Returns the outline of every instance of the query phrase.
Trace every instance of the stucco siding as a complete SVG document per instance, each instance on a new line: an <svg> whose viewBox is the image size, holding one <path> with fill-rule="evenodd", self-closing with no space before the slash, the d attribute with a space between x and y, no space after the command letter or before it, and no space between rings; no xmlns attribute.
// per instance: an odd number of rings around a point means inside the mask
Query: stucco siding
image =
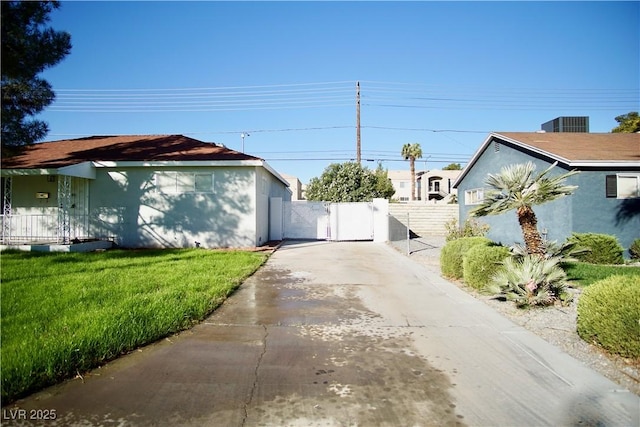
<svg viewBox="0 0 640 427"><path fill-rule="evenodd" d="M13 215L34 215L39 214L44 215L57 214L57 177L53 176L51 183L47 178L50 175L36 175L34 176L16 176L12 178L11 206ZM37 198L35 194L41 192L48 193L49 198Z"/></svg>
<svg viewBox="0 0 640 427"><path fill-rule="evenodd" d="M90 184L90 206L91 232L97 237L112 238L122 247L194 247L198 244L202 247L237 247L254 245L256 208L254 188L254 169L229 167L195 168L184 167L170 170L146 168L98 168L96 178ZM165 193L158 186L155 174L165 172L213 174L213 191L203 192L180 191Z"/></svg>
<svg viewBox="0 0 640 427"><path fill-rule="evenodd" d="M582 172L575 178L580 189L572 196L573 202L572 212L573 224L573 231L583 233L588 232L615 235L624 249L628 249L634 239L640 238L640 215L629 215L628 209L624 209L631 202L638 206L637 199L627 199L607 198L605 190L606 175L616 175L617 170L587 170Z"/></svg>
<svg viewBox="0 0 640 427"><path fill-rule="evenodd" d="M255 187L256 191L257 210L256 221L256 241L258 245L266 243L269 239L269 229L270 225L269 208L269 202L272 197L280 198L284 201L291 201L292 193L285 184L264 168L256 168L256 176L257 182Z"/></svg>
<svg viewBox="0 0 640 427"><path fill-rule="evenodd" d="M469 212L476 206L467 204L465 200L465 194L467 190L487 187L485 183L488 173L497 174L504 166L532 161L536 166L536 173L541 172L550 166L553 162L533 157L501 141L498 147L493 143L489 144L473 166L458 186L458 197L460 208L460 221L462 222L469 217ZM573 217L570 198L563 198L534 208L538 222L538 228L550 240L562 241L571 233ZM515 211L511 211L500 215L483 217L474 219L490 226L487 237L504 245L523 244L523 238ZM552 171L552 175L558 175L568 171L558 166Z"/></svg>

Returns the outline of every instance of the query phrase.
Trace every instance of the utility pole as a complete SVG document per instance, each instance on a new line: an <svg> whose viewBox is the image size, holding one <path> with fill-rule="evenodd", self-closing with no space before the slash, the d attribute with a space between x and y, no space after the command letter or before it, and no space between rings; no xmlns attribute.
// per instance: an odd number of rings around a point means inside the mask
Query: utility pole
<svg viewBox="0 0 640 427"><path fill-rule="evenodd" d="M356 158L359 165L361 162L361 143L360 120L360 85L358 80L356 86Z"/></svg>
<svg viewBox="0 0 640 427"><path fill-rule="evenodd" d="M244 132L242 134L241 132L242 146L242 153L246 152L245 151L244 147L244 143L245 137L251 136L249 135L251 134Z"/></svg>

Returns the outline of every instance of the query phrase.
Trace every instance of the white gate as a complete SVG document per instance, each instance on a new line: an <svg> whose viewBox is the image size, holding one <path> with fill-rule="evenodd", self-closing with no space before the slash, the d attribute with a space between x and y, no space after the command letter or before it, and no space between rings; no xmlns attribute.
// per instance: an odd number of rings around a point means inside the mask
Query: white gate
<svg viewBox="0 0 640 427"><path fill-rule="evenodd" d="M299 201L284 201L282 205L283 213L282 217L283 223L283 239L307 239L340 241L373 240L374 229L373 208L373 203L334 203Z"/></svg>
<svg viewBox="0 0 640 427"><path fill-rule="evenodd" d="M339 241L373 240L373 207L372 203L361 202L363 203L334 203L330 204L330 240Z"/></svg>
<svg viewBox="0 0 640 427"><path fill-rule="evenodd" d="M283 228L284 238L289 239L313 239L324 240L329 239L330 235L329 229L330 225L329 220L329 204L322 202L292 201L290 202L286 201L282 203L283 209Z"/></svg>

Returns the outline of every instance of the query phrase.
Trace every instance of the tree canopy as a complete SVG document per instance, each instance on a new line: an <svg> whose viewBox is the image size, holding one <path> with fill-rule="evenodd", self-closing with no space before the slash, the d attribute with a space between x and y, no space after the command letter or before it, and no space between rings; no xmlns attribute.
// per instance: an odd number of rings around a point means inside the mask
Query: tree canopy
<svg viewBox="0 0 640 427"><path fill-rule="evenodd" d="M68 33L47 27L50 12L59 7L59 1L2 1L0 5L1 13L1 80L2 103L1 122L2 153L8 154L7 148L13 148L33 143L45 137L49 127L45 122L31 118L42 111L54 100L55 95L49 83L37 75L59 62L71 51L71 38Z"/></svg>
<svg viewBox="0 0 640 427"><path fill-rule="evenodd" d="M640 132L640 117L638 112L629 112L629 113L615 117L615 119L619 124L616 128L612 129L612 133L631 133Z"/></svg>
<svg viewBox="0 0 640 427"><path fill-rule="evenodd" d="M416 181L415 172L415 159L422 157L422 151L421 147L419 143L408 143L403 145L401 152L401 156L402 156L404 160L409 160L410 164L411 184L411 194L410 198L412 201L415 200L415 185Z"/></svg>
<svg viewBox="0 0 640 427"><path fill-rule="evenodd" d="M462 167L460 163L452 163L442 168L444 170L462 170Z"/></svg>
<svg viewBox="0 0 640 427"><path fill-rule="evenodd" d="M356 162L333 163L325 169L320 177L312 178L307 187L306 194L306 200L334 202L357 202L370 201L375 198L390 198L395 192L386 170L379 164L377 169L373 171Z"/></svg>

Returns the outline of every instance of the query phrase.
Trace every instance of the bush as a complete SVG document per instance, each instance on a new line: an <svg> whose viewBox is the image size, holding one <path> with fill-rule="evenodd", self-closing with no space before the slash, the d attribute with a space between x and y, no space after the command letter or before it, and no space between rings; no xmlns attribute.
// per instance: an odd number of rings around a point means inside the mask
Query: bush
<svg viewBox="0 0 640 427"><path fill-rule="evenodd" d="M640 277L630 276L615 275L597 282L585 289L579 300L577 310L577 331L581 338L588 342L597 344L611 352L625 357L640 358Z"/></svg>
<svg viewBox="0 0 640 427"><path fill-rule="evenodd" d="M640 260L640 239L635 239L630 246L629 249L630 258L633 260Z"/></svg>
<svg viewBox="0 0 640 427"><path fill-rule="evenodd" d="M591 249L589 251L576 256L579 261L596 264L624 264L623 249L616 237L610 235L593 233L574 233L569 237L568 241L574 243L579 247Z"/></svg>
<svg viewBox="0 0 640 427"><path fill-rule="evenodd" d="M444 276L456 279L461 279L463 276L463 257L471 247L478 245L488 246L491 242L490 240L484 237L464 237L448 242L442 249L440 259L441 271Z"/></svg>
<svg viewBox="0 0 640 427"><path fill-rule="evenodd" d="M464 237L484 237L489 229L489 225L480 223L476 220L470 219L465 220L463 225L459 226L456 218L453 219L444 224L447 231L446 240L447 242Z"/></svg>
<svg viewBox="0 0 640 427"><path fill-rule="evenodd" d="M504 260L502 268L498 269L491 282L487 287L489 291L502 296L510 301L514 301L517 307L543 306L553 304L557 302L564 303L571 301L572 297L567 291L567 277L560 265L562 259L558 257L541 257L537 255L527 255L523 257L509 257Z"/></svg>
<svg viewBox="0 0 640 427"><path fill-rule="evenodd" d="M482 290L490 282L492 277L501 266L503 261L510 256L510 252L509 248L497 245L491 246L478 245L470 248L464 257L463 262L463 279L466 284L476 289Z"/></svg>

